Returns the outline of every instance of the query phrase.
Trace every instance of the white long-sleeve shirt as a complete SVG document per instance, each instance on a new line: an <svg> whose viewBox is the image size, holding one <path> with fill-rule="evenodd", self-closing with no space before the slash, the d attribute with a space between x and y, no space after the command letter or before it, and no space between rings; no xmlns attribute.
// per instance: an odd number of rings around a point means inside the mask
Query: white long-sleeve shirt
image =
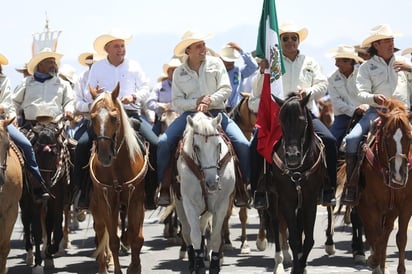
<svg viewBox="0 0 412 274"><path fill-rule="evenodd" d="M410 104L410 95L408 91L408 77L410 77L410 72L401 71L399 72L395 71L393 64L396 61L403 61L407 60L400 56L393 56L388 65L382 57L375 55L360 66L356 82L359 93L358 94L359 100L374 107L378 107L373 98L375 94L382 94L389 98L395 98L404 102L409 108Z"/></svg>
<svg viewBox="0 0 412 274"><path fill-rule="evenodd" d="M4 110L4 114L6 114L9 118L17 116L16 115L15 107L12 101L11 85L10 82L9 78L4 75L0 75L0 104L3 108Z"/></svg>
<svg viewBox="0 0 412 274"><path fill-rule="evenodd" d="M98 85L99 87L111 92L116 87L117 83L120 83L120 89L119 98L120 98L134 94L136 97L136 105L128 104L124 105L125 110L139 110L147 99L150 93L150 89L149 82L140 65L136 61L130 60L125 58L122 64L115 66L110 63L107 58L106 59L100 60L94 63L90 70L88 82L94 88Z"/></svg>

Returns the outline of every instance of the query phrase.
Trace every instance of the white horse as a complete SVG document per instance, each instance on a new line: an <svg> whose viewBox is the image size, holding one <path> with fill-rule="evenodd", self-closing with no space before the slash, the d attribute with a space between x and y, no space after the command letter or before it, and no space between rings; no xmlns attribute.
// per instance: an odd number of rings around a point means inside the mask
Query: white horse
<svg viewBox="0 0 412 274"><path fill-rule="evenodd" d="M204 258L209 256L202 250L202 237L206 224L211 223L211 233L208 247L212 250L209 273L218 273L220 269L220 250L222 239L222 226L229 206L230 196L234 191L235 183L235 168L231 150L223 137L220 124L222 119L221 113L213 119L200 112L191 117L187 116L187 125L183 135L183 144L177 162L178 181L180 181L181 201L177 201L177 212L182 224L182 233L188 248L194 250L193 257L189 252L190 272L205 273Z"/></svg>

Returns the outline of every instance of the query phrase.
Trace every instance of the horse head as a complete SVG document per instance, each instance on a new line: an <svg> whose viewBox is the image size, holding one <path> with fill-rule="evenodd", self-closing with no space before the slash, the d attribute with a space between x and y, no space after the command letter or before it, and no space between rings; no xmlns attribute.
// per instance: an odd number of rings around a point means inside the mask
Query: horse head
<svg viewBox="0 0 412 274"><path fill-rule="evenodd" d="M408 113L407 108L402 102L392 99L385 106L387 112L377 111L381 120L381 125L378 134L378 142L379 148L377 153L381 154L377 157L381 160L381 165L386 169L388 174L384 175L388 177L388 183L393 183L401 186L405 185L408 179L410 164L410 152L412 137L412 128L410 122L409 123L412 114Z"/></svg>
<svg viewBox="0 0 412 274"><path fill-rule="evenodd" d="M207 117L204 113L199 112L192 118L191 116L187 116L187 129L186 133L191 133L191 139L186 147L188 155L192 155L194 162L199 168L209 191L215 191L219 189L220 180L219 175L219 163L221 155L221 140L220 135L217 129L219 129L222 118L221 114L219 114L214 118Z"/></svg>
<svg viewBox="0 0 412 274"><path fill-rule="evenodd" d="M92 105L90 113L91 115L92 129L96 137L95 145L99 161L101 162L103 166L110 166L116 157L119 140L122 140L121 132L122 122L121 104L118 98L120 87L118 83L113 92L104 92L99 94L95 93L92 97L97 96ZM93 89L89 90L93 95Z"/></svg>
<svg viewBox="0 0 412 274"><path fill-rule="evenodd" d="M297 168L301 166L305 160L306 154L313 140L311 134L313 134L313 129L311 115L307 107L306 106L309 101L310 95L303 97L295 93L290 93L286 100L273 96L274 99L280 107L279 118L282 130L282 143L284 152L285 164L287 168Z"/></svg>

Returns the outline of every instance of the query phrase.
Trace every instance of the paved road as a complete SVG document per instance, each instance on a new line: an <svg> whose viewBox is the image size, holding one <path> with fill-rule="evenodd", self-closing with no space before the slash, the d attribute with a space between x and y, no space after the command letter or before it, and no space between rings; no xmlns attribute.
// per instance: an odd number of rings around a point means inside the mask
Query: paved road
<svg viewBox="0 0 412 274"><path fill-rule="evenodd" d="M310 255L307 269L307 273L354 273L358 272L367 273L371 271L368 267L360 265L353 265L350 251L350 227L343 225L342 218L337 218L335 232L336 254L330 257L325 254L323 244L325 240L324 233L326 226L326 213L324 207L319 207L316 225L315 245ZM179 247L162 237L163 225L158 223L161 212L158 210L146 212L144 228L145 243L141 254L142 264L142 273L187 273L187 259L179 260ZM238 217L233 215L230 221L231 227L231 238L233 245L233 250L226 250L221 273L246 273L250 274L261 273L273 273L274 261L273 262L274 247L270 246L263 252L257 251L255 243L258 226L258 216L256 210L252 209L249 212L249 220L247 233L251 250L251 254L240 254L240 226ZM97 264L92 256L94 249L92 222L91 218L87 218L85 222L80 224L80 228L70 234L72 247L67 250L67 255L55 258L55 269L47 269L44 273L97 273ZM12 249L8 259L9 274L25 274L31 273L31 269L25 265L23 257L24 253L23 246L22 226L19 220L16 224L12 239ZM392 273L396 273L397 261L398 256L395 238L396 229L392 232L388 248L388 255L387 262L388 270ZM408 250L406 264L407 272L412 273L412 252ZM129 262L129 254L120 258L123 272L125 273ZM409 240L407 250L411 249L411 240ZM285 270L290 274L290 267ZM408 235L408 239L412 239L412 235Z"/></svg>

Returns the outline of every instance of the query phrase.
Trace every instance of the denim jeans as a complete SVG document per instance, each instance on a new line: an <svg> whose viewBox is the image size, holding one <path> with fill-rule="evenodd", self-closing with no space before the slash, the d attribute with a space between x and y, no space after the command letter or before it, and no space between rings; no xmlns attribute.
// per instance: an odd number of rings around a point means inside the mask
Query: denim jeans
<svg viewBox="0 0 412 274"><path fill-rule="evenodd" d="M378 117L378 115L375 108L371 107L366 111L364 115L345 138L346 146L346 154L357 154L360 143L364 137L363 137L369 130L372 121Z"/></svg>
<svg viewBox="0 0 412 274"><path fill-rule="evenodd" d="M157 150L157 170L158 178L162 181L164 175L172 154L175 152L178 141L181 138L186 126L186 117L190 115L193 116L196 112L184 112L176 119L173 122L159 138ZM241 171L245 182L249 180L250 174L250 169L249 142L235 122L229 118L225 112L215 110L210 112L215 118L220 112L222 115L222 119L221 124L222 128L228 136L236 152L239 159Z"/></svg>

